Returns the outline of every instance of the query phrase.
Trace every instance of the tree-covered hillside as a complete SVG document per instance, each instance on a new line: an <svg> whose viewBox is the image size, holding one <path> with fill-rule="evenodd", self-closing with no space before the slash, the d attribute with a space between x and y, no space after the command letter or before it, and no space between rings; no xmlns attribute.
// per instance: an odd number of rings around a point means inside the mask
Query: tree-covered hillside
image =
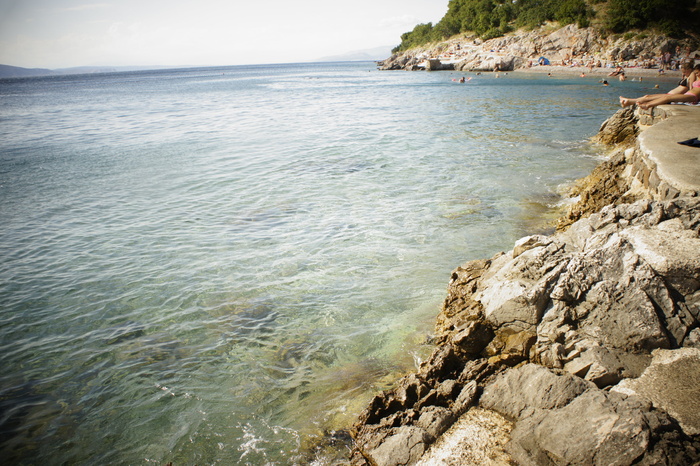
<svg viewBox="0 0 700 466"><path fill-rule="evenodd" d="M556 21L563 25L575 23L582 27L595 26L612 33L620 33L632 30L652 29L667 35L678 37L683 35L683 31L695 28L700 24L698 12L700 1L696 0L449 0L448 10L444 17L435 25L431 23L417 25L413 30L401 36L402 42L393 52L398 52L431 42L444 40L454 35L465 32L471 32L485 39L496 37L519 28L533 29L549 21Z"/></svg>

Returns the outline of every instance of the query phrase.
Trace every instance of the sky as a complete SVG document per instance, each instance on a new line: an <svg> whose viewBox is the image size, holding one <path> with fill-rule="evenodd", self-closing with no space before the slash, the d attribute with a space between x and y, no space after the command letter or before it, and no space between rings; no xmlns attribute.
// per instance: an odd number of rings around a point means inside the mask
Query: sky
<svg viewBox="0 0 700 466"><path fill-rule="evenodd" d="M340 2L323 0L0 0L0 64L34 68L61 68L79 66L207 66L314 61L319 58L385 46L398 46L401 34L413 29L416 24L439 21L447 10L448 0L347 0Z"/></svg>

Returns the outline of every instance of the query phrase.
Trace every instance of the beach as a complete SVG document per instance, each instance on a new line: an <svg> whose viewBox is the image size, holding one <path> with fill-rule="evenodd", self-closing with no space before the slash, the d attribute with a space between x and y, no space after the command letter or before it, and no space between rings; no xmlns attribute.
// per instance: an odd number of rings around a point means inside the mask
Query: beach
<svg viewBox="0 0 700 466"><path fill-rule="evenodd" d="M579 76L583 73L587 76L596 76L609 81L620 79L616 76L609 76L616 68L599 67L593 68L582 66L539 65L530 67L521 68L513 71L517 73L523 72L547 74L567 76ZM667 70L662 73L656 68L649 68L629 67L623 69L628 80L642 78L652 78L662 80L672 80L681 78L681 74L680 70Z"/></svg>

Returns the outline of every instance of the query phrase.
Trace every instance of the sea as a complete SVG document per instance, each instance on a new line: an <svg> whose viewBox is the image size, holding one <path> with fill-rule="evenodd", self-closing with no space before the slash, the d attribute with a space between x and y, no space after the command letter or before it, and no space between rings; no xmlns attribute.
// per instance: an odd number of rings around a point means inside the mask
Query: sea
<svg viewBox="0 0 700 466"><path fill-rule="evenodd" d="M550 231L567 186L590 171L605 155L588 140L618 107L618 96L648 94L656 79L601 85L600 78L519 73L485 73L380 71L370 62L237 66L43 77L0 80L0 456L5 464L78 465L246 465L335 464L347 457L351 443L347 429L372 397L418 366L432 351L431 336L452 270L466 262L509 250L521 236Z"/></svg>

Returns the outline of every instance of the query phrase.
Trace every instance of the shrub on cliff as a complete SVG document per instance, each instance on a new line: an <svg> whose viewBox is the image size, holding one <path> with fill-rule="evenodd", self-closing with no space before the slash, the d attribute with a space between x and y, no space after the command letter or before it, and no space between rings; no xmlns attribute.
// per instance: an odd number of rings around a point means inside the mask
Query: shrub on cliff
<svg viewBox="0 0 700 466"><path fill-rule="evenodd" d="M644 29L651 28L656 29L665 34L673 36L681 35L684 28L696 26L697 15L695 11L696 0L609 0L604 22L606 28L617 33L623 32L633 29Z"/></svg>
<svg viewBox="0 0 700 466"><path fill-rule="evenodd" d="M401 44L394 49L395 53L431 42L441 41L459 33L471 32L485 40L503 35L515 28L534 29L549 21L554 21L564 25L574 23L581 27L588 27L599 10L599 22L605 30L618 33L636 29L656 29L665 34L673 36L680 36L684 30L690 30L697 23L696 0L449 0L447 14L434 26L430 23L417 25L413 31L403 34Z"/></svg>

